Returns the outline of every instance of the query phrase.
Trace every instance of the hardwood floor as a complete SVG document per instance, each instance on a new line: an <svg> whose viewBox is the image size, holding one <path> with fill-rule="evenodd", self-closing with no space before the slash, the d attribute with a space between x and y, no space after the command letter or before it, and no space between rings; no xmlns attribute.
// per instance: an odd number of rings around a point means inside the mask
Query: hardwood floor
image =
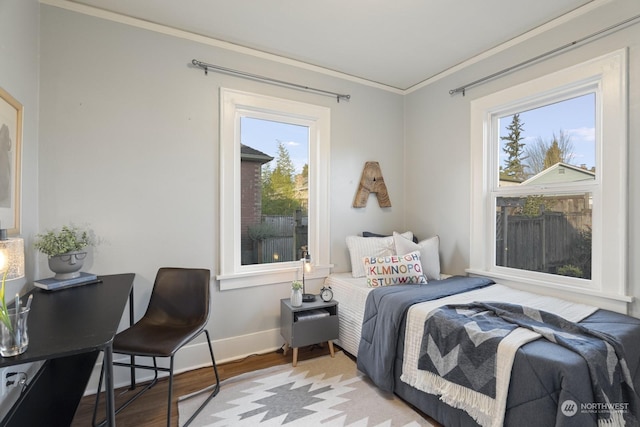
<svg viewBox="0 0 640 427"><path fill-rule="evenodd" d="M118 427L145 427L166 426L166 409L168 379L164 378L158 381L156 385L116 416L116 423ZM253 355L241 360L218 365L218 370L221 380L229 378L243 373L292 362L292 351L288 352L285 357L281 350L263 355ZM174 378L174 383L171 426L178 426L178 418L177 397L200 390L214 383L213 370L209 367L178 374ZM71 426L76 427L87 427L92 425L92 417L95 399L95 395L83 397ZM328 345L299 348L298 360L303 360L329 354ZM131 391L126 387L115 390L116 406L127 400L130 395L138 390ZM101 398L101 406L98 413L104 415L104 398Z"/></svg>

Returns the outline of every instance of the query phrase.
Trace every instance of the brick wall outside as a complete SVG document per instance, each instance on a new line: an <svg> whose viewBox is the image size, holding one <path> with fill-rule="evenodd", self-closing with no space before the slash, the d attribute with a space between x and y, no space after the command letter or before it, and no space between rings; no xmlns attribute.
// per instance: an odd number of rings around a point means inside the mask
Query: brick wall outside
<svg viewBox="0 0 640 427"><path fill-rule="evenodd" d="M256 224L260 224L261 220L261 164L257 162L241 161L241 241L242 263L249 262L253 250L253 243L247 234L248 227Z"/></svg>

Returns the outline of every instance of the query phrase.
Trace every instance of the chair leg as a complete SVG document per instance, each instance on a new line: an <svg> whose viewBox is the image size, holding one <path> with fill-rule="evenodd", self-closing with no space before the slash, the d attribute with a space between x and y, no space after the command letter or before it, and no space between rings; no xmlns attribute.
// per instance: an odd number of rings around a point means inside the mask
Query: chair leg
<svg viewBox="0 0 640 427"><path fill-rule="evenodd" d="M211 399L217 395L220 389L220 381L218 372L211 343L210 336L207 330L204 330L212 362L212 367L215 375L216 383L213 387L213 390L207 398L192 415L186 422L182 427L188 427L191 423L211 400Z"/></svg>
<svg viewBox="0 0 640 427"><path fill-rule="evenodd" d="M130 359L130 365L131 363L130 372L130 386L129 390L134 390L136 386L136 382L135 361L135 356L131 354Z"/></svg>
<svg viewBox="0 0 640 427"><path fill-rule="evenodd" d="M115 410L115 414L119 413L131 404L135 400L155 385L158 381L158 370L156 358L153 356L153 367L146 367L138 366L138 367L155 371L154 372L154 377L149 384L148 384L125 402L118 408ZM102 385L104 370L104 360L103 363L96 398L96 402L94 408L94 412L92 423L93 427L106 425L106 419L96 424L97 409L99 402L99 397ZM114 363L114 366L129 366L127 363ZM131 384L130 390L135 389L136 385L133 381Z"/></svg>
<svg viewBox="0 0 640 427"><path fill-rule="evenodd" d="M174 357L175 356L171 356L170 359L169 377L168 392L167 418L167 427L171 427L171 417L172 399L173 379Z"/></svg>
<svg viewBox="0 0 640 427"><path fill-rule="evenodd" d="M153 357L153 365L154 377L150 383L146 385L143 389L139 391L125 402L118 408L116 409L115 413L118 414L144 393L150 389L155 386L158 381L158 373L157 362L155 357ZM131 390L135 388L135 384L132 384Z"/></svg>
<svg viewBox="0 0 640 427"><path fill-rule="evenodd" d="M209 333L206 329L202 331L205 333L211 359L216 382L215 384L201 391L207 390L213 386L213 389L207 398L185 423L183 427L187 427L205 407L213 397L217 395L220 389L220 380ZM155 356L153 359L153 368L147 367L145 368L154 370L154 378L150 383L115 410L117 415L119 413L140 396L156 384L158 380L158 369ZM171 356L170 359L168 393L167 426L170 427L171 423L171 413L173 394L173 380L174 356ZM93 427L105 425L106 419L97 425L95 421L99 402L99 396L102 385L104 370L104 362L103 362L96 399L93 418ZM125 363L114 363L114 365L123 366L130 366ZM135 388L135 383L132 382L131 389ZM133 369L137 367L143 368L144 367L135 365ZM162 368L166 372L166 368Z"/></svg>

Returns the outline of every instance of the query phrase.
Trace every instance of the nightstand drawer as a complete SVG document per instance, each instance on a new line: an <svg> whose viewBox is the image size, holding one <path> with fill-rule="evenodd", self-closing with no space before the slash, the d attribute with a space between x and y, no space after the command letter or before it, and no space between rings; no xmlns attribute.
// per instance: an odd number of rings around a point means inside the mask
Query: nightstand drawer
<svg viewBox="0 0 640 427"><path fill-rule="evenodd" d="M301 347L331 340L338 338L338 314L311 320L303 320L294 322L292 327L290 347Z"/></svg>

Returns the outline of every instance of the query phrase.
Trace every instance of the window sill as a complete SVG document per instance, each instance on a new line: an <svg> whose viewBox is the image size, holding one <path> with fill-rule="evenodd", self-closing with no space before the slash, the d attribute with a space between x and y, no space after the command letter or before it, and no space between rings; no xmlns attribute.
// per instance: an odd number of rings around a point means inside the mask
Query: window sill
<svg viewBox="0 0 640 427"><path fill-rule="evenodd" d="M245 272L222 275L217 275L216 278L220 283L220 291L281 283L288 283L298 278L299 280L300 270L299 266L274 270L268 270ZM309 280L318 279L323 279L328 276L333 265L321 266L316 265L313 272L304 277Z"/></svg>
<svg viewBox="0 0 640 427"><path fill-rule="evenodd" d="M625 314L628 314L628 303L633 302L633 297L627 295L608 293L590 289L587 289L564 285L554 284L538 280L515 277L510 275L470 268L465 270L468 275L486 277L494 280L498 283L515 288L520 290L548 295L584 304L592 305L601 308Z"/></svg>

